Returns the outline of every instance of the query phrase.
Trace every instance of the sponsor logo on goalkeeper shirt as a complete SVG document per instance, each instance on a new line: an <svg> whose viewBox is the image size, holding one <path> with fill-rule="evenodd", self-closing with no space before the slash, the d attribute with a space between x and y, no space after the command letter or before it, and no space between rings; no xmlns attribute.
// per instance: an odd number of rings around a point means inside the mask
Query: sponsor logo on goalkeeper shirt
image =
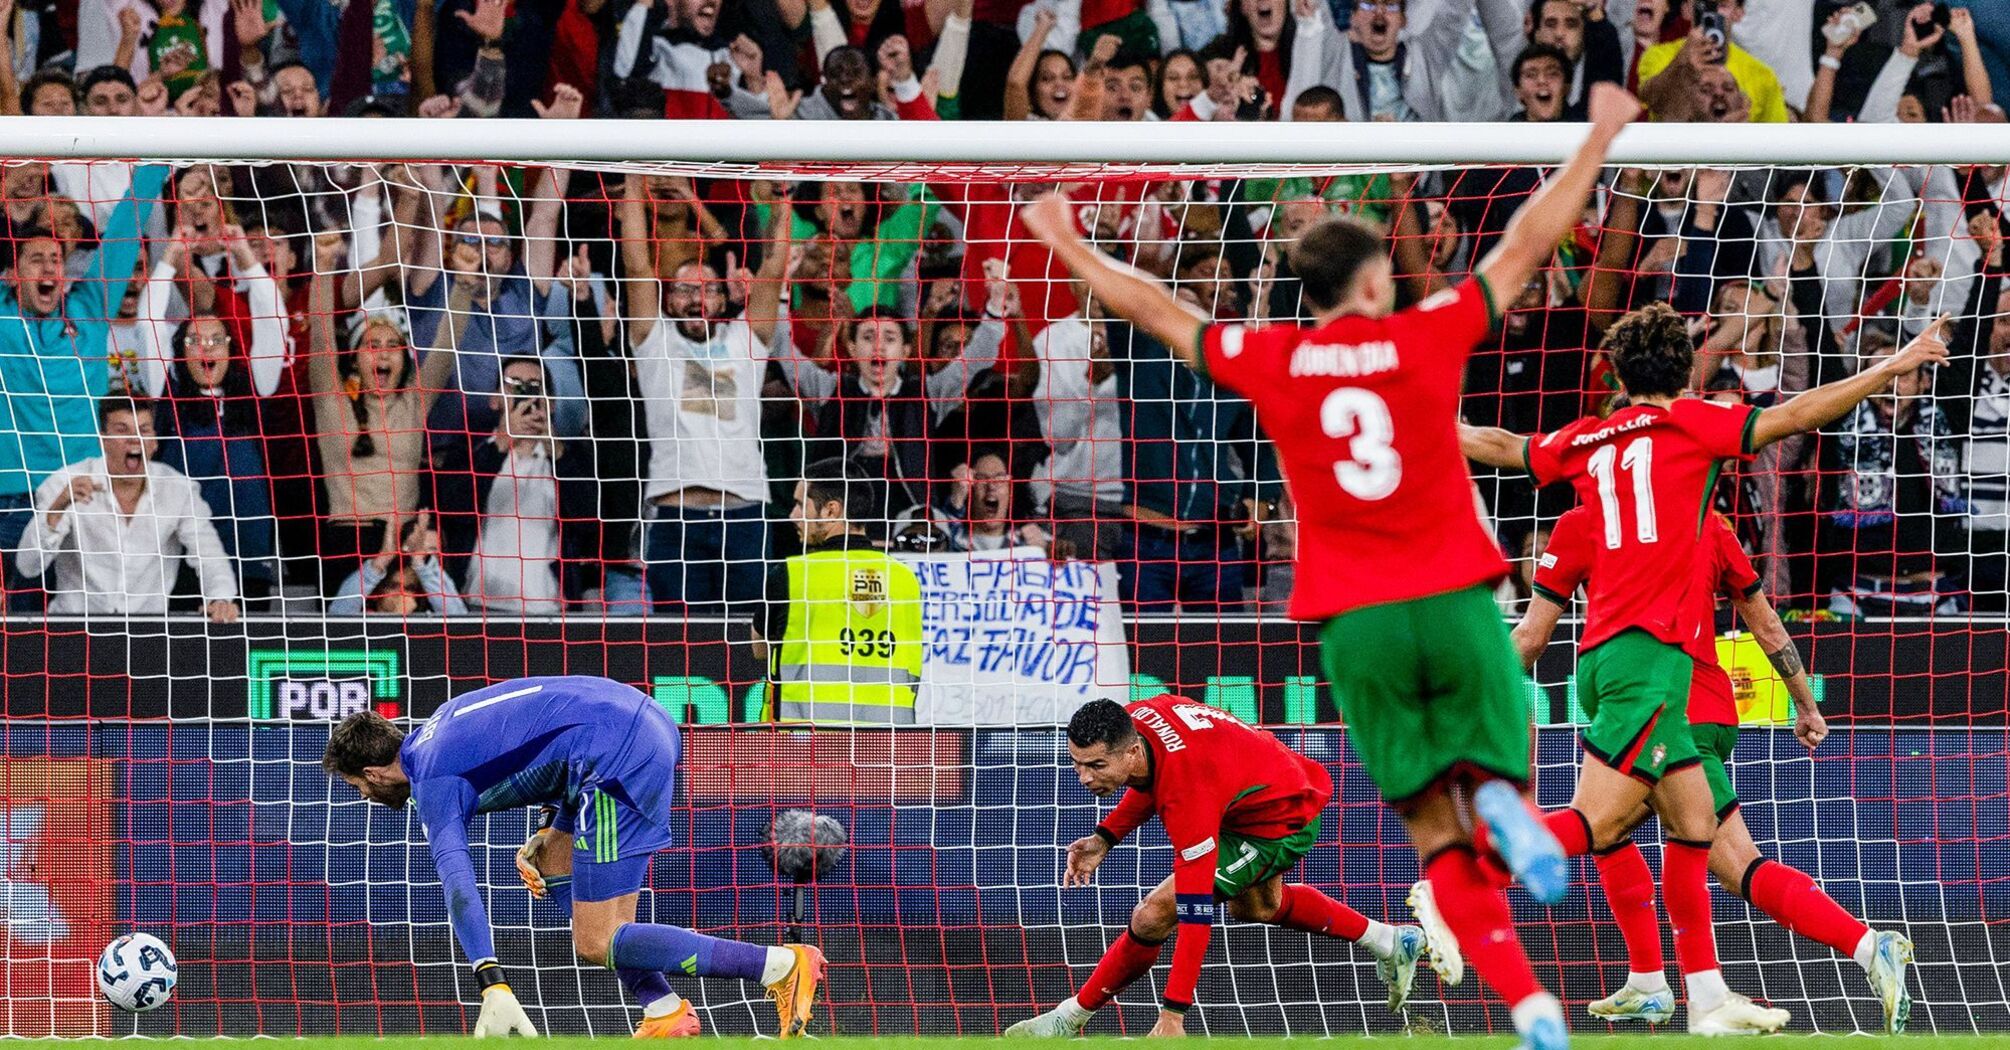
<svg viewBox="0 0 2010 1050"><path fill-rule="evenodd" d="M395 649L329 648L302 650L283 648L252 648L247 663L249 682L247 716L254 721L289 722L336 722L364 710L374 710L392 720L403 716L404 710L400 654Z"/></svg>
<svg viewBox="0 0 2010 1050"><path fill-rule="evenodd" d="M1400 366L1396 344L1385 340L1354 345L1336 344L1302 344L1294 350L1290 364L1290 375L1294 377L1321 376L1348 378L1370 375L1393 370Z"/></svg>

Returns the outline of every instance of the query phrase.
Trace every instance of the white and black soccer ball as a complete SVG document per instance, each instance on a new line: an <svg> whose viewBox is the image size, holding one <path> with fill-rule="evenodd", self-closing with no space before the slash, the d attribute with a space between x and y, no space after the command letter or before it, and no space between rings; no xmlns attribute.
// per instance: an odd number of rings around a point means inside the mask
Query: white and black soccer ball
<svg viewBox="0 0 2010 1050"><path fill-rule="evenodd" d="M143 932L122 936L107 945L100 957L97 974L99 988L109 1002L127 1012L148 1012L167 1003L177 982L177 962L171 949L156 937Z"/></svg>

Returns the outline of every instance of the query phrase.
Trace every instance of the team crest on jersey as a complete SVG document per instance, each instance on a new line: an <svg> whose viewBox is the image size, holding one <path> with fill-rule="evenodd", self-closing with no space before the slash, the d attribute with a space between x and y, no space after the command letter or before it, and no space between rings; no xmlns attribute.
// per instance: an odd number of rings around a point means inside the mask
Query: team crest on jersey
<svg viewBox="0 0 2010 1050"><path fill-rule="evenodd" d="M1662 766L1665 759L1666 749L1665 745L1657 743L1654 747L1651 753L1650 767L1658 769Z"/></svg>
<svg viewBox="0 0 2010 1050"><path fill-rule="evenodd" d="M860 617L869 618L876 614L880 606L888 601L888 582L884 571L878 567L862 566L852 568L850 576L850 600L854 610Z"/></svg>

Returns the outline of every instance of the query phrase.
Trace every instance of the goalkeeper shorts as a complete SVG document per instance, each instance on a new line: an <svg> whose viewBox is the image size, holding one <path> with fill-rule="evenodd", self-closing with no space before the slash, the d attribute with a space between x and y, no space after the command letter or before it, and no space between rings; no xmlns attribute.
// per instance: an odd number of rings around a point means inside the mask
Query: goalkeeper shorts
<svg viewBox="0 0 2010 1050"><path fill-rule="evenodd" d="M573 832L573 893L576 900L605 900L640 888L650 856L673 844L669 826L682 739L667 713L651 704L633 726L620 755L604 767L597 765L585 775L577 805L561 817L556 826Z"/></svg>

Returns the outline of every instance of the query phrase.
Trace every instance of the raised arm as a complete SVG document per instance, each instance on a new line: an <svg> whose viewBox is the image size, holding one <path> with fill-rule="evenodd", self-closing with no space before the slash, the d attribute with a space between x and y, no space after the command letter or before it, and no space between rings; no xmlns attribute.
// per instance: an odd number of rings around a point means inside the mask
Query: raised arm
<svg viewBox="0 0 2010 1050"><path fill-rule="evenodd" d="M560 166L544 168L533 184L531 207L524 228L526 273L531 278L535 292L541 297L549 293L554 273L558 223L572 171ZM558 84L553 89L554 101L549 107L533 99L533 106L543 119L574 119L579 117L584 99L578 90L566 84Z"/></svg>
<svg viewBox="0 0 2010 1050"><path fill-rule="evenodd" d="M1969 8L1954 8L1949 11L1950 19L1948 29L1960 43L1962 62L1963 82L1967 94L1978 109L1986 108L1994 104L1992 84L1982 54L1975 28L1973 13Z"/></svg>
<svg viewBox="0 0 2010 1050"><path fill-rule="evenodd" d="M1021 220L1029 231L1049 247L1070 272L1087 283L1093 296L1116 314L1128 320L1160 342L1189 367L1199 368L1201 336L1211 321L1198 307L1178 301L1165 284L1133 267L1110 258L1083 242L1076 232L1072 206L1066 198L1050 192L1024 209Z"/></svg>
<svg viewBox="0 0 2010 1050"><path fill-rule="evenodd" d="M1590 89L1591 132L1568 163L1516 212L1494 248L1475 270L1497 294L1515 295L1540 268L1549 262L1557 244L1576 226L1600 174L1609 147L1624 126L1640 113L1640 103L1622 88L1601 82Z"/></svg>
<svg viewBox="0 0 2010 1050"><path fill-rule="evenodd" d="M745 317L755 336L764 344L772 343L781 314L782 297L788 284L787 275L790 241L794 216L792 200L782 196L771 210L770 238L765 249L761 267L748 293Z"/></svg>
<svg viewBox="0 0 2010 1050"><path fill-rule="evenodd" d="M1519 469L1525 466L1525 455L1528 438L1498 427L1475 427L1460 422L1458 431L1461 453L1472 462L1503 469Z"/></svg>
<svg viewBox="0 0 2010 1050"><path fill-rule="evenodd" d="M640 342L655 325L660 311L661 296L648 236L650 232L645 179L640 173L626 176L623 198L618 206L618 231L621 262L626 277L624 301L631 341Z"/></svg>
<svg viewBox="0 0 2010 1050"><path fill-rule="evenodd" d="M167 165L145 164L135 168L129 189L108 217L101 233L99 250L94 254L83 276L72 284L72 295L86 296L88 305L72 317L109 318L114 316L134 273L142 248L142 228L155 203L159 200L168 175Z"/></svg>
<svg viewBox="0 0 2010 1050"><path fill-rule="evenodd" d="M1952 321L1952 315L1943 315L1900 351L1882 359L1853 376L1803 392L1777 406L1760 412L1752 427L1751 452L1792 435L1812 431L1836 420L1872 395L1885 390L1898 377L1925 366L1943 364L1949 356L1945 338Z"/></svg>
<svg viewBox="0 0 2010 1050"><path fill-rule="evenodd" d="M1004 87L1003 116L1006 121L1026 120L1032 111L1028 85L1054 23L1054 15L1044 7L1035 7L1032 29L1009 66Z"/></svg>
<svg viewBox="0 0 2010 1050"><path fill-rule="evenodd" d="M1733 607L1784 684L1797 709L1796 736L1811 749L1820 743L1828 731L1797 648L1772 604L1762 589L1755 589L1752 593L1733 601Z"/></svg>
<svg viewBox="0 0 2010 1050"><path fill-rule="evenodd" d="M232 225L227 232L231 265L245 292L249 311L250 346L248 350L248 361L254 388L258 396L269 396L277 390L291 356L286 329L286 315L277 282L258 261L240 227Z"/></svg>
<svg viewBox="0 0 2010 1050"><path fill-rule="evenodd" d="M157 398L163 394L171 370L172 338L176 326L167 319L174 296L174 281L185 260L186 243L178 239L168 240L138 297L135 322L142 333L142 351L138 361L142 384L147 396Z"/></svg>
<svg viewBox="0 0 2010 1050"><path fill-rule="evenodd" d="M339 352L335 329L334 287L335 275L328 270L338 249L327 243L327 239L339 238L341 234L319 234L315 239L314 275L310 283L309 300L309 352L307 367L310 390L317 395L336 395L340 389L337 358Z"/></svg>
<svg viewBox="0 0 2010 1050"><path fill-rule="evenodd" d="M1639 241L1639 232L1643 203L1652 187L1651 176L1638 169L1628 169L1621 173L1609 198L1610 203L1591 270L1585 281L1582 294L1589 321L1595 330L1602 331L1618 318L1625 306L1627 290L1635 271L1634 260Z"/></svg>

